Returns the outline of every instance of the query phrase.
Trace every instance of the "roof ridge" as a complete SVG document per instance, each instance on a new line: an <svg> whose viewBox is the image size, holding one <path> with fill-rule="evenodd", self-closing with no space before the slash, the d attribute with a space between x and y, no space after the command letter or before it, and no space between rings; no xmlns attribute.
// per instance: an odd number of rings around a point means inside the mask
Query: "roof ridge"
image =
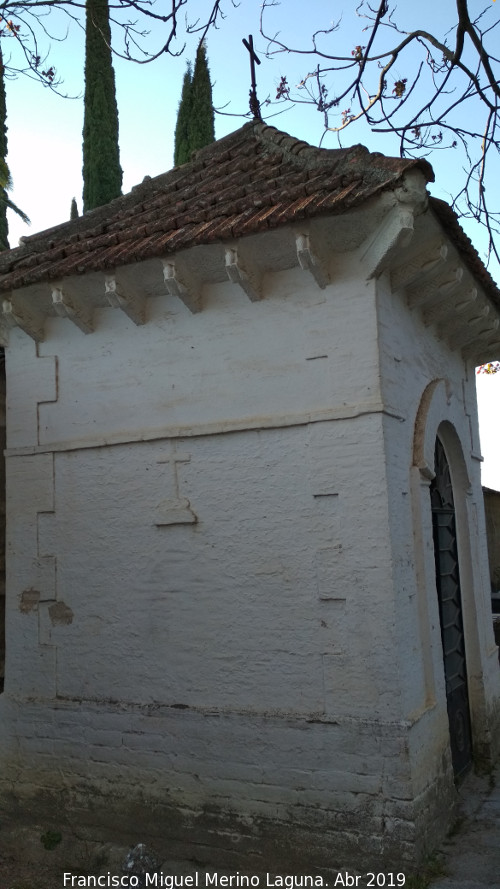
<svg viewBox="0 0 500 889"><path fill-rule="evenodd" d="M245 140L246 132L254 129L255 121L247 121L247 122L237 129L216 140L194 151L189 161L179 167L175 167L172 169L179 169L182 167L210 157L214 154L220 153L233 147L240 142Z"/></svg>
<svg viewBox="0 0 500 889"><path fill-rule="evenodd" d="M256 135L264 142L270 143L279 149L290 159L298 159L303 166L315 166L330 163L333 159L338 160L351 154L367 155L371 153L364 145L358 144L345 148L328 149L312 145L270 125L260 121L255 123L254 128Z"/></svg>
<svg viewBox="0 0 500 889"><path fill-rule="evenodd" d="M378 170L383 179L393 167L394 159L385 155L378 151L373 152L360 142L344 148L325 148L312 145L272 126L260 121L255 123L255 131L263 143L269 143L281 150L287 159L299 163L305 169L329 167L333 164L337 165L346 161L351 171L359 167L363 173L368 169ZM399 158L402 174L413 167L419 168L424 174L428 181L434 181L434 173L431 165L425 158Z"/></svg>

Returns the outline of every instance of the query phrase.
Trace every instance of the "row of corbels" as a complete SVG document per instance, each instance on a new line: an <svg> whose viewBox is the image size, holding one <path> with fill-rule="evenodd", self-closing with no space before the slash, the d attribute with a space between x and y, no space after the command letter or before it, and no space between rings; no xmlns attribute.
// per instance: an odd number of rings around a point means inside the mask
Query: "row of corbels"
<svg viewBox="0 0 500 889"><path fill-rule="evenodd" d="M180 253L179 257L161 260L163 268L163 278L166 292L180 299L193 314L202 310L202 283L191 271L188 263ZM84 295L78 295L70 280L69 284L50 284L52 310L45 314L70 319L85 335L94 331L93 309ZM225 246L224 251L224 262L228 280L240 287L251 301L259 301L262 296L262 271L245 251L235 246ZM104 276L104 289L102 305L121 309L137 326L146 322L146 297L126 285L118 273ZM15 295L3 301L3 327L8 329L17 326L37 342L43 341L45 316L42 312L27 307L27 301L19 290L19 296ZM319 260L310 243L309 234L296 234L297 264L311 274L320 288L325 288L329 280L327 265Z"/></svg>

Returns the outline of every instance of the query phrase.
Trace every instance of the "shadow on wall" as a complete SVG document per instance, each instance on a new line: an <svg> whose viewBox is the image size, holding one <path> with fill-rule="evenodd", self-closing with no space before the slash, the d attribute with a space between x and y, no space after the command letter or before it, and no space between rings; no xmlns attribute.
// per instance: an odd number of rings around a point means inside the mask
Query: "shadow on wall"
<svg viewBox="0 0 500 889"><path fill-rule="evenodd" d="M5 354L3 348L0 348L0 693L4 687L5 647L5 532L6 518L5 481L5 459L3 455L6 444L6 389L5 366Z"/></svg>
<svg viewBox="0 0 500 889"><path fill-rule="evenodd" d="M484 487L483 491L485 507L488 553L492 595L492 606L493 614L500 615L500 492Z"/></svg>
<svg viewBox="0 0 500 889"><path fill-rule="evenodd" d="M500 660L500 492L483 487L486 521L487 539L492 598L493 623L495 640L499 648L499 662Z"/></svg>

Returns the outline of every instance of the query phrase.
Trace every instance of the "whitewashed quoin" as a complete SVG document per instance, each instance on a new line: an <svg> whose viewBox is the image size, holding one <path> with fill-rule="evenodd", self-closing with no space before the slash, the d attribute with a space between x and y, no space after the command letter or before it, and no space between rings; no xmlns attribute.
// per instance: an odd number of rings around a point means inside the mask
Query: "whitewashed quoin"
<svg viewBox="0 0 500 889"><path fill-rule="evenodd" d="M431 851L452 824L457 784L470 768L490 764L499 746L500 673L492 626L473 366L500 357L500 295L448 206L427 196L432 170L426 162L385 158L360 146L343 150L316 149L256 121L197 153L191 162L70 223L31 237L0 258L7 379L7 535L5 691L0 699L0 780L2 820L61 824L62 812L90 839L148 843L158 854L246 872L329 873L339 868L415 864Z"/></svg>

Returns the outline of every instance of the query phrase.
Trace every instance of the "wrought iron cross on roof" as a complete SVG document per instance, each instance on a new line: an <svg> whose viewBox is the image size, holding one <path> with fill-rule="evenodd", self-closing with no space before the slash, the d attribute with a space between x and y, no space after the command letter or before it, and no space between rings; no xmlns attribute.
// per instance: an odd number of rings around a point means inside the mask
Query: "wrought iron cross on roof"
<svg viewBox="0 0 500 889"><path fill-rule="evenodd" d="M259 66L261 63L254 50L253 45L253 36L249 35L248 40L243 38L242 41L248 51L250 56L251 78L251 88L249 94L250 97L249 102L250 110L254 118L260 120L262 119L261 115L260 104L257 97L256 87L255 66L256 62Z"/></svg>

